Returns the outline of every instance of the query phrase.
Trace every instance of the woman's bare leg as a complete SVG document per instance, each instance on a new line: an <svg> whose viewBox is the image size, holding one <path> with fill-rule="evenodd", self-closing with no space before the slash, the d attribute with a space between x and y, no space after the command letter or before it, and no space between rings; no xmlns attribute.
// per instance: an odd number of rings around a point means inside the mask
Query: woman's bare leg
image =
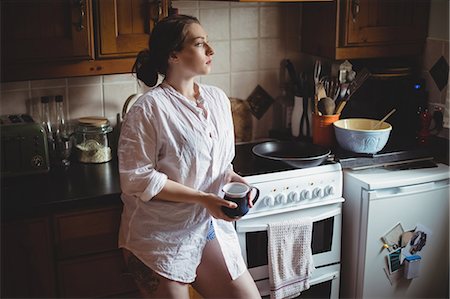
<svg viewBox="0 0 450 299"><path fill-rule="evenodd" d="M189 299L189 295L188 284L173 281L161 276L148 267L128 250L123 249L123 253L128 270L133 277L143 298L172 298Z"/></svg>
<svg viewBox="0 0 450 299"><path fill-rule="evenodd" d="M197 270L197 276L196 281L191 285L205 298L237 298L248 299L261 298L261 297L249 272L246 270L241 276L234 280L232 280L229 274L217 239L208 241L204 249L201 262Z"/></svg>

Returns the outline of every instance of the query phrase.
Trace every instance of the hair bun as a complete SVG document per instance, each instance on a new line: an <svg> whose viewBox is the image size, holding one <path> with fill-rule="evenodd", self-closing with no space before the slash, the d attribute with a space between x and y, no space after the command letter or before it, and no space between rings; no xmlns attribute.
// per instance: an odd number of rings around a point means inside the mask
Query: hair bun
<svg viewBox="0 0 450 299"><path fill-rule="evenodd" d="M133 66L133 72L137 73L137 78L145 83L147 86L152 87L156 85L158 77L157 66L154 60L151 56L151 52L147 49L146 49L139 52L137 56L136 60Z"/></svg>

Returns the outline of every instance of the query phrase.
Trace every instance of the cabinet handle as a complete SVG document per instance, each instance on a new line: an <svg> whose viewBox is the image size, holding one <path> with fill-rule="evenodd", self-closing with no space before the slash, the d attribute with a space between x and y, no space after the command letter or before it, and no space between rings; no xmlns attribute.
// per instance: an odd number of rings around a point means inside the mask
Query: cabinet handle
<svg viewBox="0 0 450 299"><path fill-rule="evenodd" d="M360 10L360 0L352 0L352 21L355 22Z"/></svg>
<svg viewBox="0 0 450 299"><path fill-rule="evenodd" d="M79 10L79 20L76 24L76 29L77 31L81 31L86 28L85 27L83 24L83 22L85 15L85 10L86 6L85 5L84 0L74 0L75 4L78 6Z"/></svg>

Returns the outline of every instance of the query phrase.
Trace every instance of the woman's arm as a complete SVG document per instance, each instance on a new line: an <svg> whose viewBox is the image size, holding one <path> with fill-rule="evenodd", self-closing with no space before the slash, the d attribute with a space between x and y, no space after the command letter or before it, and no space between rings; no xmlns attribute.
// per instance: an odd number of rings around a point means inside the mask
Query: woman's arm
<svg viewBox="0 0 450 299"><path fill-rule="evenodd" d="M221 219L228 221L232 221L236 220L225 215L221 208L222 206L232 208L236 208L237 204L233 202L225 200L216 195L211 193L207 193L193 189L169 179L166 182L166 183L162 189L152 200L163 200L177 202L198 203L204 206L209 212L212 216L216 218Z"/></svg>

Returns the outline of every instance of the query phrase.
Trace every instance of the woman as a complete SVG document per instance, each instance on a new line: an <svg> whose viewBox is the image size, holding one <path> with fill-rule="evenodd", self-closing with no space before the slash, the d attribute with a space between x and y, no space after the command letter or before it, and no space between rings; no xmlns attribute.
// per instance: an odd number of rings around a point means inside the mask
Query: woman
<svg viewBox="0 0 450 299"><path fill-rule="evenodd" d="M196 18L182 15L173 15L162 20L155 26L149 41L149 50L139 53L134 67L138 78L150 87L156 85L159 73L164 76L163 82L143 95L129 110L122 126L118 152L123 206L119 243L123 249L128 269L133 275L143 296L154 298L188 298L188 284L191 284L204 298L260 298L257 288L245 265L241 255L236 233L229 218L222 211L222 207L236 208L236 204L218 197L223 184L232 181L246 182L234 172L231 163L234 156L234 133L229 100L222 90L214 87L195 83L194 77L209 74L214 51L207 42L207 35Z"/></svg>

